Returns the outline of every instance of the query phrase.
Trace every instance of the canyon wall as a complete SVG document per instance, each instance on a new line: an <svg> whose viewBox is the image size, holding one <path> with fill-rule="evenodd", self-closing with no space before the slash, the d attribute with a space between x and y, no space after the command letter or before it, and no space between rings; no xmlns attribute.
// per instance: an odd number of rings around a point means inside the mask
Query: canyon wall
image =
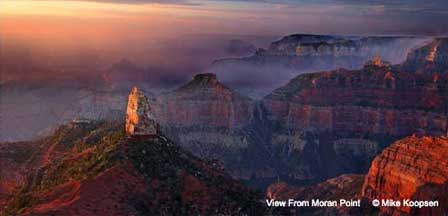
<svg viewBox="0 0 448 216"><path fill-rule="evenodd" d="M362 68L364 63L376 56L381 56L381 58L394 64L402 63L412 48L417 48L429 42L428 38L405 37L362 37L323 35L293 34L295 35L289 35L271 43L267 49L259 49L254 55L242 58L235 58L221 59L214 62L210 70L220 76L222 81L231 87L250 95L257 97L263 96L288 80L301 73L328 70L332 70L340 68L353 69L357 69ZM250 79L257 76L256 80Z"/></svg>
<svg viewBox="0 0 448 216"><path fill-rule="evenodd" d="M412 208L408 206L401 205L400 207L380 207L380 212L390 215L444 215L448 210L448 137L418 137L412 136L398 141L383 151L380 155L375 158L367 175L362 190L362 196L366 197L370 200L379 199L406 200L404 199L430 201L435 200L439 202L439 207L433 208Z"/></svg>
<svg viewBox="0 0 448 216"><path fill-rule="evenodd" d="M419 74L404 72L387 65L383 66L367 65L361 70L350 71L341 69L333 71L300 75L284 86L274 91L263 99L263 104L266 108L273 127L270 143L273 149L281 149L277 158L292 158L285 162L290 168L289 177L295 179L304 179L327 178L346 173L366 173L372 159L384 148L397 139L413 134L439 136L445 134L448 126L447 101L448 94L447 89L448 77L444 74Z"/></svg>
<svg viewBox="0 0 448 216"><path fill-rule="evenodd" d="M152 101L155 105L155 114L162 127L162 130L188 150L203 158L213 158L222 160L229 155L238 155L240 150L246 148L248 144L241 129L248 124L250 120L253 107L253 101L226 87L218 81L215 74L198 74L189 82L183 86L171 92L162 94Z"/></svg>
<svg viewBox="0 0 448 216"><path fill-rule="evenodd" d="M403 64L403 70L410 71L418 73L448 73L448 38L437 38L425 46L414 50L408 54L407 59Z"/></svg>
<svg viewBox="0 0 448 216"><path fill-rule="evenodd" d="M295 186L282 182L273 183L266 190L267 199L286 200L290 199L301 200L309 200L313 199L332 200L347 199L360 200L360 206L350 207L341 206L331 207L293 208L289 210L297 215L309 214L354 215L388 215L392 216L405 215L427 215L444 216L448 210L448 165L448 136L417 136L413 135L397 141L380 153L373 161L367 175L359 175L345 174L320 183L307 186ZM404 200L431 202L438 201L438 206L431 207L405 206ZM400 202L400 206L382 204L378 207L374 207L371 202L376 199L383 203L387 201Z"/></svg>

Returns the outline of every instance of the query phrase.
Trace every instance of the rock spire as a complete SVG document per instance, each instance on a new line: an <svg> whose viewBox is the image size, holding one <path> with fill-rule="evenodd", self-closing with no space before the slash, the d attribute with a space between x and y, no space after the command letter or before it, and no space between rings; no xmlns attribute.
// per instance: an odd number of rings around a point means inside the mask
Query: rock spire
<svg viewBox="0 0 448 216"><path fill-rule="evenodd" d="M155 119L153 115L152 110L149 104L148 99L137 87L134 87L128 97L128 101L126 115L126 120L125 131L128 136L155 136L158 134L159 126Z"/></svg>

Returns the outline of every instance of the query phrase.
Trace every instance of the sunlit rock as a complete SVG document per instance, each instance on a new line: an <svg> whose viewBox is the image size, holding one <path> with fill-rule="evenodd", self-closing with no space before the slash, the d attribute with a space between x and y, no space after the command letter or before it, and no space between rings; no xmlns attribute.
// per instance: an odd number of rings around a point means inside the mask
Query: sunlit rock
<svg viewBox="0 0 448 216"><path fill-rule="evenodd" d="M439 201L439 207L428 208L421 208L408 206L404 204L397 206L380 206L380 211L386 215L444 215L448 209L448 201L445 197L448 192L448 139L445 137L431 137L427 136L423 137L411 136L396 142L386 149L379 155L375 158L365 179L362 191L362 195L370 200L377 199L406 200Z"/></svg>
<svg viewBox="0 0 448 216"><path fill-rule="evenodd" d="M126 122L125 131L128 136L155 136L158 134L159 126L154 117L152 113L152 110L149 104L146 96L140 91L139 91L137 87L134 87L131 92L128 98L128 102L126 114Z"/></svg>

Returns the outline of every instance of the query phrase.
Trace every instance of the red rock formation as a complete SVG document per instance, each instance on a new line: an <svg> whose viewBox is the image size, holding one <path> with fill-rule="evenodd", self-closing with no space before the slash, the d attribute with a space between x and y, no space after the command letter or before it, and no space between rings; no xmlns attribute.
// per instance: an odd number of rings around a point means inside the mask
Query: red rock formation
<svg viewBox="0 0 448 216"><path fill-rule="evenodd" d="M371 60L367 61L367 63L363 66L368 67L369 67L384 68L382 67L390 68L391 65L390 62L384 61L379 57L381 56L376 56Z"/></svg>
<svg viewBox="0 0 448 216"><path fill-rule="evenodd" d="M253 106L253 101L246 97L242 96L220 83L217 79L215 74L206 73L208 74L198 74L189 82L183 86L171 92L159 96L155 101L155 114L162 127L163 132L185 149L202 158L209 159L217 159L223 161L227 166L229 163L238 164L235 160L226 160L240 152L248 146L248 142L242 129L248 125L252 116Z"/></svg>
<svg viewBox="0 0 448 216"><path fill-rule="evenodd" d="M356 71L339 70L335 71L300 75L285 86L278 89L264 99L264 103L276 119L280 120L283 126L297 131L311 128L317 131L328 131L338 134L351 134L361 136L368 134L385 134L395 136L406 136L416 132L421 132L434 135L440 135L445 133L447 127L446 102L448 77L440 75L436 81L429 75L390 71L385 68L365 68L364 70Z"/></svg>
<svg viewBox="0 0 448 216"><path fill-rule="evenodd" d="M439 136L445 134L448 126L447 108L448 104L448 74L441 74L435 79L432 74L421 74L401 72L389 67L380 67L372 65L361 70L338 70L326 72L305 74L298 76L285 85L264 98L263 102L274 123L271 139L272 149L284 152L278 157L285 162L289 168L288 174L296 179L307 180L319 178L323 179L330 178L346 173L365 173L368 169L373 158L384 148L397 140L415 133ZM288 160L283 158L297 158Z"/></svg>
<svg viewBox="0 0 448 216"><path fill-rule="evenodd" d="M155 120L150 106L147 98L142 92L137 89L138 88L134 86L128 98L128 101L126 115L126 124L125 126L126 134L130 136L155 136L158 134L159 126Z"/></svg>
<svg viewBox="0 0 448 216"><path fill-rule="evenodd" d="M436 208L412 208L408 206L392 207L380 207L380 211L387 214L394 215L410 214L415 215L445 215L448 211L448 137L419 137L412 136L396 142L392 145L384 150L380 155L375 158L365 179L361 195L371 200L376 199L386 199L401 200L405 199L418 200L438 200L440 207Z"/></svg>
<svg viewBox="0 0 448 216"><path fill-rule="evenodd" d="M247 124L250 118L251 108L251 101L226 87L217 80L215 74L198 74L189 83L174 91L160 96L157 100L159 105L156 110L158 119L162 124L181 126L200 126L230 128L238 127Z"/></svg>

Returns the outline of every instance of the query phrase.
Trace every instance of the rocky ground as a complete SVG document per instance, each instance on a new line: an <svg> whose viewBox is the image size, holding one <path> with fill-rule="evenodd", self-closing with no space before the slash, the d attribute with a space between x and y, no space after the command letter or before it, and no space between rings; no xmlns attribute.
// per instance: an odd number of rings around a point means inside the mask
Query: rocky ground
<svg viewBox="0 0 448 216"><path fill-rule="evenodd" d="M33 169L28 169L26 173L21 173L22 182L16 182L14 189L4 191L6 195L6 200L2 200L2 215L65 215L70 214L81 215L138 215L207 214L263 214L266 210L261 203L261 196L247 189L243 184L233 180L224 172L205 161L201 160L182 150L178 146L162 135L151 138L124 138L124 128L116 123L90 123L86 125L73 125L61 127L53 136L47 138L55 142L47 150L44 155L35 154L31 156L23 155L29 163L40 163ZM2 180L2 186L9 182ZM1 170L13 173L13 170ZM29 166L25 161L23 166ZM45 145L43 140L40 144ZM39 158L44 160L35 160Z"/></svg>

